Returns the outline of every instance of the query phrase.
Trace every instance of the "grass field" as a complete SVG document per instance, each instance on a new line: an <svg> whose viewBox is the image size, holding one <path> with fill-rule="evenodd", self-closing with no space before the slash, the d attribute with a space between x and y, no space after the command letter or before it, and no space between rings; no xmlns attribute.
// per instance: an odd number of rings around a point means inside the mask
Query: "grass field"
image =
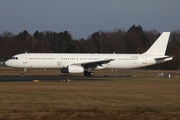
<svg viewBox="0 0 180 120"><path fill-rule="evenodd" d="M49 119L53 120L60 119L71 119L75 120L84 119L109 119L118 119L127 120L134 119L138 120L151 119L174 120L180 120L180 79L176 77L168 78L158 77L136 78L132 78L128 77L126 78L108 78L101 80L95 81L91 81L87 79L83 81L69 82L41 82L37 83L31 82L4 82L0 83L0 119L11 119L15 120L24 119ZM122 75L153 76L157 76L157 72L151 72L135 70L131 71L109 71L106 70L102 71L95 71L95 75L99 75L103 74L108 75ZM40 74L46 74L46 72L49 74L59 75L60 74L59 70L56 74L56 70L48 70L44 71L40 70L29 70L29 75ZM23 70L0 70L1 74L5 73L12 74L21 74ZM180 73L173 73L173 76L178 76Z"/></svg>

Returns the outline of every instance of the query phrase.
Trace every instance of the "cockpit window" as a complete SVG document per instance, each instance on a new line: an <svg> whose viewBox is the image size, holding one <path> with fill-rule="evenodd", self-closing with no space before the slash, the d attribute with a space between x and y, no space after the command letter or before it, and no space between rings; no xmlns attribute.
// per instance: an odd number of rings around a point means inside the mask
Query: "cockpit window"
<svg viewBox="0 0 180 120"><path fill-rule="evenodd" d="M18 57L13 57L10 59L18 60Z"/></svg>

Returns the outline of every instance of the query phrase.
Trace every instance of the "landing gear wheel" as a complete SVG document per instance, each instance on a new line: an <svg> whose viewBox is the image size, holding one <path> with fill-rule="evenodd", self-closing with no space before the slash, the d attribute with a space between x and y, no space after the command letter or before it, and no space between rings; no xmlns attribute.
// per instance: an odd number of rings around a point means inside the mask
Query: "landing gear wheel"
<svg viewBox="0 0 180 120"><path fill-rule="evenodd" d="M84 76L89 76L89 75L88 71L84 71Z"/></svg>
<svg viewBox="0 0 180 120"><path fill-rule="evenodd" d="M94 76L94 72L89 72L89 76Z"/></svg>
<svg viewBox="0 0 180 120"><path fill-rule="evenodd" d="M84 76L94 76L94 72L92 72L84 71Z"/></svg>
<svg viewBox="0 0 180 120"><path fill-rule="evenodd" d="M26 73L23 73L22 76L26 76Z"/></svg>

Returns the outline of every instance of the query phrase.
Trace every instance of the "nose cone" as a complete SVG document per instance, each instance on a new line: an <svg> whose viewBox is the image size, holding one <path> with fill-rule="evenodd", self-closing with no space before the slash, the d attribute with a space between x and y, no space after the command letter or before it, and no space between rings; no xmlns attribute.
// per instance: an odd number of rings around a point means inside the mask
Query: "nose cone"
<svg viewBox="0 0 180 120"><path fill-rule="evenodd" d="M9 61L8 59L5 63L5 65L10 67L11 65L10 59Z"/></svg>

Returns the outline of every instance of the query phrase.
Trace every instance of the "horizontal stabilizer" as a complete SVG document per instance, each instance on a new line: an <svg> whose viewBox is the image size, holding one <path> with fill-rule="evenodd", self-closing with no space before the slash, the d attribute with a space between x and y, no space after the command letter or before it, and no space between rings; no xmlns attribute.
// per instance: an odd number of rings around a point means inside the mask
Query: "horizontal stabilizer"
<svg viewBox="0 0 180 120"><path fill-rule="evenodd" d="M155 60L162 60L168 58L172 58L174 56L164 56L166 57L155 58Z"/></svg>
<svg viewBox="0 0 180 120"><path fill-rule="evenodd" d="M0 62L0 64L5 64L5 62Z"/></svg>

